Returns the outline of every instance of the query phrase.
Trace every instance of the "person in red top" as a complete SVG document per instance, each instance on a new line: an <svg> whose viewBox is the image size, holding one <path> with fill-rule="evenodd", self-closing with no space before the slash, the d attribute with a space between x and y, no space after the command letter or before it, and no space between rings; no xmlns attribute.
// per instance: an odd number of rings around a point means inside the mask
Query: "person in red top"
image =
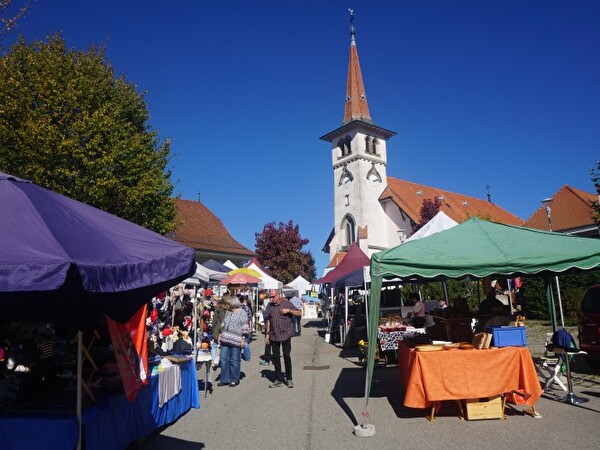
<svg viewBox="0 0 600 450"><path fill-rule="evenodd" d="M294 333L292 321L292 316L301 316L302 312L286 299L276 290L271 290L269 293L270 302L264 313L264 318L266 325L266 331L265 344L271 344L272 350L272 361L274 365L275 373L275 379L269 387L274 388L282 386L286 384L288 388L293 388L292 374L291 351L291 338ZM285 368L285 379L281 369L281 362L280 357L281 349L283 349L283 356Z"/></svg>

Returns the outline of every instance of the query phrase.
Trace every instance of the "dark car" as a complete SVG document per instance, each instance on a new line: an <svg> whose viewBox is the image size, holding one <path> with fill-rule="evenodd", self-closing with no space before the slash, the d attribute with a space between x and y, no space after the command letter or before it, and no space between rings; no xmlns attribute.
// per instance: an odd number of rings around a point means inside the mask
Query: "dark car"
<svg viewBox="0 0 600 450"><path fill-rule="evenodd" d="M600 368L600 285L595 285L588 288L585 293L578 313L578 336L580 349L588 353L588 360L594 368Z"/></svg>

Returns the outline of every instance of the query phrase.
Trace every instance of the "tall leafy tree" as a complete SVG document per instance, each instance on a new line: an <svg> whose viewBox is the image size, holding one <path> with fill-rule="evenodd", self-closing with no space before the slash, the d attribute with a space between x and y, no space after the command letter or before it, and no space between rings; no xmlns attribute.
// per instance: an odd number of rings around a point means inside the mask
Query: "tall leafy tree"
<svg viewBox="0 0 600 450"><path fill-rule="evenodd" d="M161 143L156 131L152 131L148 123L149 113L144 98L122 75L116 76L113 68L106 59L104 49L91 47L86 51L78 51L67 48L61 36L55 34L45 42L39 41L28 44L22 39L12 46L8 52L0 58L0 170L28 179L47 188L102 209L160 233L173 230L175 210L172 198L173 187L167 167L170 157L170 144L168 140Z"/></svg>
<svg viewBox="0 0 600 450"><path fill-rule="evenodd" d="M298 225L294 225L292 219L285 225L282 221L276 226L275 222L265 224L262 233L255 233L256 243L255 251L260 262L267 267L272 276L285 283L291 282L299 275L310 281L315 279L316 272L314 259L310 251L302 251L303 247L309 243L309 239L303 239L300 234Z"/></svg>
<svg viewBox="0 0 600 450"><path fill-rule="evenodd" d="M0 0L0 38L3 37L16 27L19 21L24 17L28 10L31 2L31 0L19 0L15 1L11 0Z"/></svg>
<svg viewBox="0 0 600 450"><path fill-rule="evenodd" d="M437 197L433 199L424 199L421 207L420 214L419 223L413 227L415 232L425 225L428 222L438 213L442 205L442 203Z"/></svg>

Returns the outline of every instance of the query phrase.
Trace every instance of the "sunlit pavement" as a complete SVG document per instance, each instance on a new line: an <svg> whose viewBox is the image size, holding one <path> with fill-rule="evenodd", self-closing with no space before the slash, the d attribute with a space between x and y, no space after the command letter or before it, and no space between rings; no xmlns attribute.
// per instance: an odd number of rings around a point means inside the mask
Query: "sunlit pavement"
<svg viewBox="0 0 600 450"><path fill-rule="evenodd" d="M149 436L140 443L144 450L175 448L179 450L204 449L362 449L366 448L389 449L453 448L470 449L504 449L516 447L597 449L600 435L600 384L598 375L591 372L585 361L573 361L574 394L587 399L582 405L571 405L555 400L566 393L554 387L537 402L536 409L543 417L535 418L523 414L522 407L506 406L506 420L465 421L459 418L457 408L450 403L445 404L434 422L427 421L424 410L416 410L403 407L396 366L379 367L375 370L374 383L368 405L369 423L374 425L376 433L371 437L356 437L353 433L354 426L362 420L364 408L364 369L357 364L356 349L345 350L324 341L319 321L304 320L302 336L293 338L292 351L294 388L268 389L273 374L271 366L261 366L258 361L263 349L263 336L259 334L252 343L252 360L241 364L245 376L238 387L216 387L215 373L211 384L212 390L205 399L203 389L200 393L201 409L191 411L160 433ZM198 370L199 386L203 388L204 371Z"/></svg>

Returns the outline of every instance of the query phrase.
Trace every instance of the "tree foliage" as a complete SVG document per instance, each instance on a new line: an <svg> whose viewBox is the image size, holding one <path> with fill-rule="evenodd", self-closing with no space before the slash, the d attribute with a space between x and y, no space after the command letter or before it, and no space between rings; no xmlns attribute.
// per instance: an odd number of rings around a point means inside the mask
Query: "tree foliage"
<svg viewBox="0 0 600 450"><path fill-rule="evenodd" d="M577 322L577 312L585 291L589 286L600 283L600 271L596 270L592 271L558 276L561 292L561 298L563 309L563 315L566 325L575 325ZM550 313L548 309L546 294L545 281L543 277L539 276L523 277L524 286L523 289L523 297L525 301L526 317L534 319L550 320ZM553 293L556 305L556 313L557 321L560 321L560 314L558 308L558 295L553 276Z"/></svg>
<svg viewBox="0 0 600 450"><path fill-rule="evenodd" d="M592 180L594 184L596 191L600 200L600 159L597 162L597 167L590 170L592 176ZM599 200L592 202L592 218L594 222L600 224L600 205Z"/></svg>
<svg viewBox="0 0 600 450"><path fill-rule="evenodd" d="M434 217L440 210L442 203L438 197L433 199L424 199L421 207L420 214L419 223L414 226L414 232L418 231L422 227Z"/></svg>
<svg viewBox="0 0 600 450"><path fill-rule="evenodd" d="M0 0L0 38L7 34L16 27L18 23L25 15L29 9L31 1L29 0L18 1L8 0Z"/></svg>
<svg viewBox="0 0 600 450"><path fill-rule="evenodd" d="M300 234L298 225L294 225L292 219L286 224L280 222L278 226L273 222L266 224L262 232L255 234L256 242L255 251L260 262L268 269L272 276L285 283L291 282L299 275L310 281L314 280L316 275L315 262L310 251L302 251L303 247L309 243L309 239L303 239Z"/></svg>
<svg viewBox="0 0 600 450"><path fill-rule="evenodd" d="M105 50L92 47L87 51L68 50L61 36L55 34L45 42L39 41L29 44L21 39L0 60L0 170L28 179L49 189L102 209L160 233L173 230L175 210L172 198L173 187L167 167L170 156L169 141L161 143L156 132L148 126L149 115L143 95L136 92L136 87L125 80L123 76L116 77L114 70L105 57Z"/></svg>

